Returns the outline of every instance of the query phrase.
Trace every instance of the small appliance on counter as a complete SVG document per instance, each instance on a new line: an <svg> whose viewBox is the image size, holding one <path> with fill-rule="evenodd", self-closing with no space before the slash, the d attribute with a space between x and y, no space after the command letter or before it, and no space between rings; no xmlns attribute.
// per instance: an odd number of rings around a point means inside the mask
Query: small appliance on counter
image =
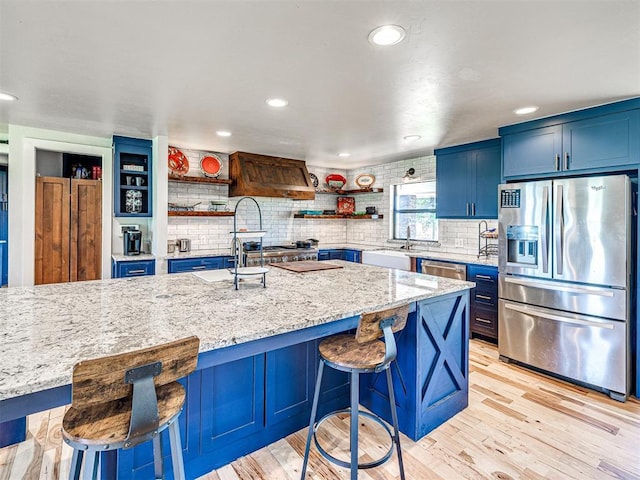
<svg viewBox="0 0 640 480"><path fill-rule="evenodd" d="M141 231L133 227L123 227L123 251L124 255L138 255L141 253L142 237Z"/></svg>
<svg viewBox="0 0 640 480"><path fill-rule="evenodd" d="M189 239L184 238L180 239L177 239L177 244L179 252L189 252L191 249L191 240Z"/></svg>

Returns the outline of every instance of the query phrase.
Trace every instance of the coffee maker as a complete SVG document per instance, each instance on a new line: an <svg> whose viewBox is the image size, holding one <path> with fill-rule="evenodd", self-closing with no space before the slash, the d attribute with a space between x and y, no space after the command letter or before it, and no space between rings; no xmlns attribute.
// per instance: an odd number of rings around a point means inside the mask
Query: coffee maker
<svg viewBox="0 0 640 480"><path fill-rule="evenodd" d="M141 231L137 230L128 230L123 232L124 249L123 249L124 255L139 255L141 252Z"/></svg>

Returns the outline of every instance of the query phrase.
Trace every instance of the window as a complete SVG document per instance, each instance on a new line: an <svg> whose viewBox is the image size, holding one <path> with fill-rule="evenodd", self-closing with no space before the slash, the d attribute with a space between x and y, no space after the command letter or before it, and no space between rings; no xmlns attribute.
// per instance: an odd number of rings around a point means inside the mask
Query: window
<svg viewBox="0 0 640 480"><path fill-rule="evenodd" d="M438 226L436 216L436 181L429 181L395 185L393 189L393 239L402 240L407 240L407 229L410 229L410 240L423 241L438 241Z"/></svg>

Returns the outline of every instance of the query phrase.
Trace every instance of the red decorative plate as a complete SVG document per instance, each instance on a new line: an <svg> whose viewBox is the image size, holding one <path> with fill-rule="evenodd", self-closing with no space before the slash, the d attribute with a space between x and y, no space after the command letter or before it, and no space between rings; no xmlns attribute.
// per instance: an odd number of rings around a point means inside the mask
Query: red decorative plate
<svg viewBox="0 0 640 480"><path fill-rule="evenodd" d="M222 161L216 155L212 154L202 154L200 161L200 168L205 177L210 177L215 178L219 176L222 170Z"/></svg>
<svg viewBox="0 0 640 480"><path fill-rule="evenodd" d="M187 158L181 151L174 147L169 147L168 152L168 166L171 171L175 174L180 175L185 175L189 170L189 163Z"/></svg>
<svg viewBox="0 0 640 480"><path fill-rule="evenodd" d="M329 174L326 178L325 180L328 186L333 189L340 189L345 185L347 181L345 177L339 174Z"/></svg>

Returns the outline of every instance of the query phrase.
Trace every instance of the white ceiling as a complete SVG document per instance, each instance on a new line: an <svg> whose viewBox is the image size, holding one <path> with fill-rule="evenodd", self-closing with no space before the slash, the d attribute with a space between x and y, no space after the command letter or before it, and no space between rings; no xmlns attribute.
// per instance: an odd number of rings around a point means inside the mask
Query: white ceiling
<svg viewBox="0 0 640 480"><path fill-rule="evenodd" d="M0 104L0 124L18 124L105 137L115 134L147 138L166 134L173 145L228 153L238 150L303 159L312 165L346 168L383 163L432 153L433 148L497 137L497 127L524 121L512 113L514 108L534 104L541 108L526 120L640 95L640 1L555 1L517 0L491 1L270 1L56 1L0 0L0 89L18 95L18 102ZM406 27L407 39L394 47L373 47L366 39L371 29L388 22ZM266 97L286 97L290 106L277 110L265 105ZM234 132L230 139L215 136L216 129ZM407 143L402 136L419 133L423 139ZM336 157L339 151L352 152L348 159Z"/></svg>

